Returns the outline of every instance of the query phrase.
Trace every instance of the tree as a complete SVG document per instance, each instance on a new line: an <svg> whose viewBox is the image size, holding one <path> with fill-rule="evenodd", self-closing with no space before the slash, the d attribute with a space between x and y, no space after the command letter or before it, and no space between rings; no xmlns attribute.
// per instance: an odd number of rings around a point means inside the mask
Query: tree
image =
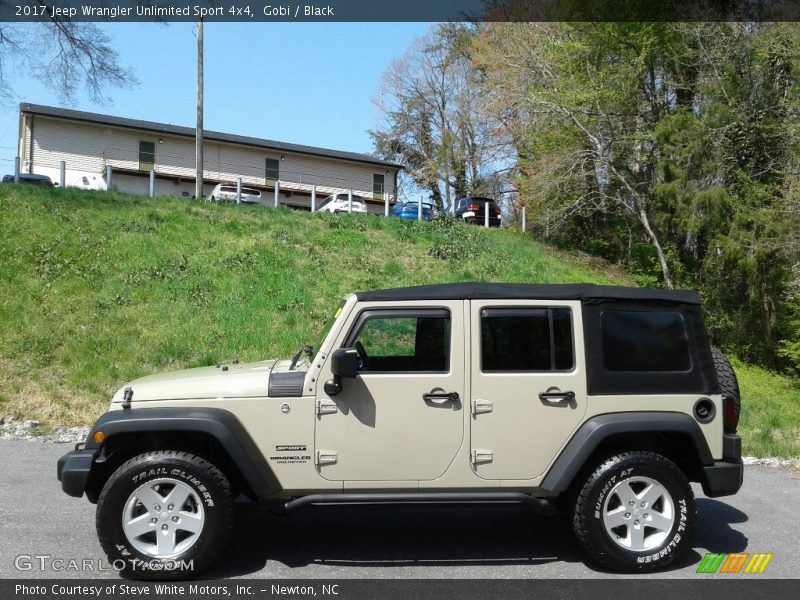
<svg viewBox="0 0 800 600"><path fill-rule="evenodd" d="M85 90L94 102L102 103L107 101L104 91L108 86L124 87L137 83L131 71L119 64L117 55L108 36L94 24L66 21L55 16L35 23L10 23L0 24L0 95L9 98L13 96L13 90L7 78L9 71L13 68L23 69L58 94L62 102L72 102L79 89Z"/></svg>
<svg viewBox="0 0 800 600"><path fill-rule="evenodd" d="M531 216L549 214L556 240L624 263L643 284L696 287L702 291L716 342L736 346L742 355L777 366L777 348L790 332L788 295L793 265L798 264L796 192L799 183L798 154L800 38L793 23L616 23L488 24L474 42L472 57L482 75L484 109L506 129L499 132L518 154L513 176Z"/></svg>
<svg viewBox="0 0 800 600"><path fill-rule="evenodd" d="M457 198L483 191L497 157L496 146L490 133L491 123L480 118L477 73L472 67L468 52L471 47L469 41L474 32L465 25L443 23L416 41L403 57L392 62L384 74L379 95L375 102L383 117L381 127L371 132L377 153L385 158L406 164L408 174L416 186L427 191L430 198L440 208L448 209Z"/></svg>

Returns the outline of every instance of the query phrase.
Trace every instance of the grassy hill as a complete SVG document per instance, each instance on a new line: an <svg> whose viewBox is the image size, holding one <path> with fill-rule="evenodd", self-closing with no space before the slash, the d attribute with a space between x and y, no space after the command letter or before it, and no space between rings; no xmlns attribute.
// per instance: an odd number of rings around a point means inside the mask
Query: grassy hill
<svg viewBox="0 0 800 600"><path fill-rule="evenodd" d="M177 199L155 199L71 190L42 190L4 185L0 190L0 415L39 419L52 425L87 423L103 411L112 392L127 380L158 371L211 364L229 359L251 360L290 355L305 343L312 342L342 295L362 289L451 281L582 282L632 284L624 274L599 261L557 251L511 231L489 230L451 222L419 223L357 215L337 217L253 206L216 205ZM752 438L766 453L799 454L797 435L788 431L776 442L765 432L776 416L767 409L750 429L760 432ZM753 391L778 390L800 405L800 390L792 383L756 368L739 365L743 374L758 382ZM745 416L756 415L745 401Z"/></svg>

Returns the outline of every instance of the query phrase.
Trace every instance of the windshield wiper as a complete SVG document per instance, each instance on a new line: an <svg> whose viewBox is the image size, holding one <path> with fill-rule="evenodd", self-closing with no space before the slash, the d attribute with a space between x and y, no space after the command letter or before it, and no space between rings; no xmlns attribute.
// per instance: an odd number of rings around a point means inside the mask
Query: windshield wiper
<svg viewBox="0 0 800 600"><path fill-rule="evenodd" d="M306 345L298 351L293 357L290 365L289 370L294 370L300 358L304 353L308 355L309 359L313 358L313 347L310 345Z"/></svg>

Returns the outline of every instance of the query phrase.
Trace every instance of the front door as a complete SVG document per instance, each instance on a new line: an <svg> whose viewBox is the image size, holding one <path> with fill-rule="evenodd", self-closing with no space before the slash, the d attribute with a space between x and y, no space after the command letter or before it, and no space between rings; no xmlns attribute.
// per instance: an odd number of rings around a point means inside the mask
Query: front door
<svg viewBox="0 0 800 600"><path fill-rule="evenodd" d="M333 397L326 395L321 384L317 389L316 457L318 472L326 479L338 481L410 481L431 480L443 475L453 461L463 442L464 347L463 300L431 304L409 303L399 307L366 306L351 319L336 346L357 348L361 365L357 378L342 380L343 390ZM323 371L323 378L330 373L327 366Z"/></svg>
<svg viewBox="0 0 800 600"><path fill-rule="evenodd" d="M582 422L586 409L586 379L584 362L575 340L582 340L580 302L500 301L471 301L471 412L471 452L473 468L478 476L485 479L526 480L543 475L575 428Z"/></svg>

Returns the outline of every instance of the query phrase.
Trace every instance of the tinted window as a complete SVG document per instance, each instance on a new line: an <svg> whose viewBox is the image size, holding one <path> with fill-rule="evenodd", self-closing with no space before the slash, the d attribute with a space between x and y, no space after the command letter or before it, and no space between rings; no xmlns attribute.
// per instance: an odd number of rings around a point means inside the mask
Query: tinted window
<svg viewBox="0 0 800 600"><path fill-rule="evenodd" d="M687 336L682 315L677 312L646 312L607 310L601 314L602 343L604 365L608 371L661 372L682 372L690 370L691 366Z"/></svg>
<svg viewBox="0 0 800 600"><path fill-rule="evenodd" d="M377 315L368 317L361 326L351 345L358 347L362 360L362 371L394 372L427 371L441 372L449 370L450 330L450 319L447 311L430 311L424 316Z"/></svg>
<svg viewBox="0 0 800 600"><path fill-rule="evenodd" d="M561 308L547 309L509 308L484 309L481 314L481 360L482 370L486 372L523 371L543 371L568 370L573 367L573 346L570 310Z"/></svg>

